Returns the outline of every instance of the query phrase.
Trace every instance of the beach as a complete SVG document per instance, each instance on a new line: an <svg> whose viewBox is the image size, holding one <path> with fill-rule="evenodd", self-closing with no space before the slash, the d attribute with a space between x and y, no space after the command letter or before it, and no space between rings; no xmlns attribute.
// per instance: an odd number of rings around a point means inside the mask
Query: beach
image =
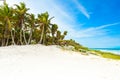
<svg viewBox="0 0 120 80"><path fill-rule="evenodd" d="M26 45L24 46L16 46L0 47L0 79L3 80L119 80L120 78L120 61L118 60L113 60L104 58L90 54L88 55L82 55L78 52L76 52L65 50L58 48L58 46L52 46L34 45Z"/></svg>

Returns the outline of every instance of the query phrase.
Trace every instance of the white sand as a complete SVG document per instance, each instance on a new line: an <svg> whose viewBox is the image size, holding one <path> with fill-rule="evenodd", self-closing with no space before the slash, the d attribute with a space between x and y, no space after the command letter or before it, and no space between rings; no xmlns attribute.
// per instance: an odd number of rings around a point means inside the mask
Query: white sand
<svg viewBox="0 0 120 80"><path fill-rule="evenodd" d="M75 52L69 51L65 51L55 47L56 46L50 46L48 47L40 45L33 45L31 46L17 46L1 47L0 50L0 80L120 80L120 61L111 60L98 57L98 56L89 55L89 56L82 55Z"/></svg>

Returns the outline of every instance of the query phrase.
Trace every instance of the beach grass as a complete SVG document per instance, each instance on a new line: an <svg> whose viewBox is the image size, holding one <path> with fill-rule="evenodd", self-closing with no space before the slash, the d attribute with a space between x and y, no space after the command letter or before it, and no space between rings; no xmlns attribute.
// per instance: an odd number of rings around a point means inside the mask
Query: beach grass
<svg viewBox="0 0 120 80"><path fill-rule="evenodd" d="M105 52L97 50L92 50L93 52L93 54L101 56L104 58L107 58L116 60L120 60L120 55L119 54L115 54L110 52Z"/></svg>
<svg viewBox="0 0 120 80"><path fill-rule="evenodd" d="M67 40L68 44L67 45L69 46L64 47L66 46L62 46L62 49L70 50L74 51L79 52L82 54L82 53L90 55L88 54L92 54L97 56L101 56L101 57L115 60L120 60L120 55L118 54L113 53L109 52L106 52L98 50L93 50L87 47L85 47L73 40Z"/></svg>

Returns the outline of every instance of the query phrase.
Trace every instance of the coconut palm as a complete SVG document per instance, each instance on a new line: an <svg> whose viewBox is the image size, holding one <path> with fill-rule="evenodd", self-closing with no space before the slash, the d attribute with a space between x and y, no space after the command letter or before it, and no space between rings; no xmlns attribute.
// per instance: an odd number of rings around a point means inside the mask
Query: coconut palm
<svg viewBox="0 0 120 80"><path fill-rule="evenodd" d="M61 40L63 40L67 34L67 31L64 31L63 35L61 35Z"/></svg>
<svg viewBox="0 0 120 80"><path fill-rule="evenodd" d="M7 46L8 44L9 38L10 40L10 35L9 35L11 32L12 43L15 44L14 39L12 32L12 28L11 24L12 26L11 21L13 17L13 8L9 7L6 3L4 6L0 6L0 20L3 25L3 35L2 42L2 46L6 46L5 45Z"/></svg>
<svg viewBox="0 0 120 80"><path fill-rule="evenodd" d="M52 40L52 44L56 44L55 43L54 39L55 41L55 35L57 31L58 27L57 24L53 24L51 28Z"/></svg>
<svg viewBox="0 0 120 80"><path fill-rule="evenodd" d="M33 32L35 28L36 25L35 24L36 21L35 16L34 14L29 14L27 18L27 22L29 29L29 36L27 44L31 44L30 43L32 39Z"/></svg>
<svg viewBox="0 0 120 80"><path fill-rule="evenodd" d="M24 40L25 44L27 44L27 41L25 37L25 29L24 31L25 27L25 23L24 19L25 21L25 17L27 13L27 12L29 9L28 7L27 9L25 3L22 3L21 1L20 5L15 4L16 8L15 10L17 18L18 21L17 21L20 32L20 43L23 44L22 39L23 36ZM22 34L23 32L23 35Z"/></svg>
<svg viewBox="0 0 120 80"><path fill-rule="evenodd" d="M58 44L59 44L59 40L61 39L61 33L58 29L55 39L55 43Z"/></svg>
<svg viewBox="0 0 120 80"><path fill-rule="evenodd" d="M20 5L15 4L16 7L14 9L10 7L5 3L3 6L0 6L0 46L5 46L13 44L15 45L15 44L19 45L37 43L46 45L59 44L59 41L64 39L64 38L67 33L68 32L64 32L62 35L61 33L58 29L58 28L57 24L52 24L51 21L51 19L54 17L50 18L49 19L49 15L48 12L42 13L40 15L39 13L37 18L35 18L34 14L30 14L26 12L29 10L24 3L20 3Z"/></svg>
<svg viewBox="0 0 120 80"><path fill-rule="evenodd" d="M38 14L38 22L41 28L41 35L40 39L39 44L45 44L46 42L46 37L48 32L50 32L50 25L51 23L50 22L53 17L51 18L49 18L49 16L48 12L44 12L46 13Z"/></svg>
<svg viewBox="0 0 120 80"><path fill-rule="evenodd" d="M3 35L4 33L3 32L3 27L4 29L3 21L2 23L0 19L0 46L2 46Z"/></svg>

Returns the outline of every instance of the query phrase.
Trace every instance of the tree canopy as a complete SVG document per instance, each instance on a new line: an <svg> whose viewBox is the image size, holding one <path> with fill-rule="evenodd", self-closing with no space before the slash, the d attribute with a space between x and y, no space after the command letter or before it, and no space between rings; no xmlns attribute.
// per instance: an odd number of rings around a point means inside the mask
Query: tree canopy
<svg viewBox="0 0 120 80"><path fill-rule="evenodd" d="M15 3L14 8L9 6L8 4L1 5L0 8L0 46L17 45L23 45L36 44L53 45L60 44L61 41L65 39L63 38L67 35L67 31L66 31L62 33L58 29L58 25L54 23L55 24L51 23L51 20L54 18L49 16L48 12L46 12L38 14L37 19L34 14L28 13L29 8L26 7L25 3L21 2L20 4L16 4Z"/></svg>

